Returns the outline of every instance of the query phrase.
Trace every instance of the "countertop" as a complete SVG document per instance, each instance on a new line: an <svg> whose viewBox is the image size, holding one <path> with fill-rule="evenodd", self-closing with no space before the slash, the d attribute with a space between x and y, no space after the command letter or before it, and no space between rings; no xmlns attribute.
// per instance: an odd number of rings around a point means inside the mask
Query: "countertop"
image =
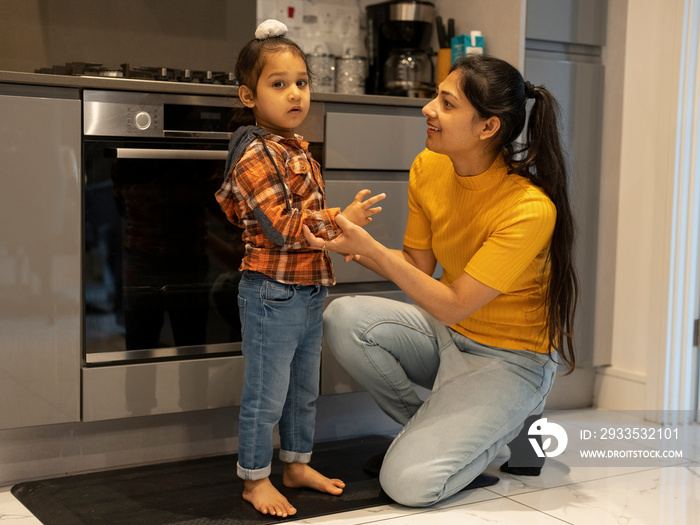
<svg viewBox="0 0 700 525"><path fill-rule="evenodd" d="M223 96L237 96L237 87L233 86L144 80L134 79L79 76L56 75L22 72L0 71L0 83L31 85L38 86L131 91ZM322 102L395 106L421 107L427 103L429 99L370 95L351 95L335 93L312 93L312 100Z"/></svg>

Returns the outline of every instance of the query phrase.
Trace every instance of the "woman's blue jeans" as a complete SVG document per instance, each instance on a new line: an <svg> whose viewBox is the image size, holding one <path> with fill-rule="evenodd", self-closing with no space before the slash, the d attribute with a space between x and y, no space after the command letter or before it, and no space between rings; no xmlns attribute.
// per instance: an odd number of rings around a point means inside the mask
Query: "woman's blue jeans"
<svg viewBox="0 0 700 525"><path fill-rule="evenodd" d="M239 448L237 472L242 479L258 480L269 476L273 450L273 427L279 422L280 446L280 459L287 463L295 462L308 463L311 457L315 424L315 402L319 393L323 301L328 292L326 287L319 285L310 286L283 284L256 272L243 272L239 287L238 301L241 320L242 350L245 360L244 381L239 420Z"/></svg>
<svg viewBox="0 0 700 525"><path fill-rule="evenodd" d="M556 366L548 355L492 347L477 343L447 327L415 305L371 296L339 297L327 307L324 316L325 338L338 361L372 396L385 413L404 426L389 448L380 471L380 483L387 494L398 503L418 507L429 506L460 491L485 469L501 447L517 436L529 415L540 413L553 383ZM425 402L419 398L413 383L432 390Z"/></svg>

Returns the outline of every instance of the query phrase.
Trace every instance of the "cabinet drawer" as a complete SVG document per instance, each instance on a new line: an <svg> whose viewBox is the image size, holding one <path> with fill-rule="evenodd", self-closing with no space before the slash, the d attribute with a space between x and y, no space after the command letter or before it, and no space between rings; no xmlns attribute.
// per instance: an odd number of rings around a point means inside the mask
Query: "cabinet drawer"
<svg viewBox="0 0 700 525"><path fill-rule="evenodd" d="M244 357L237 355L216 358L119 365L83 369L83 421L87 422L139 416L155 415L233 406L239 406L243 383Z"/></svg>
<svg viewBox="0 0 700 525"><path fill-rule="evenodd" d="M326 198L328 205L343 208L351 203L357 192L363 189L370 189L372 195L386 193L387 197L377 205L382 207L382 212L373 216L372 222L366 226L366 230L378 241L390 248L401 249L408 215L408 173L404 180L383 181L373 180L326 180ZM337 283L366 282L385 280L372 271L354 262L345 263L342 255L331 252L330 256L333 263Z"/></svg>
<svg viewBox="0 0 700 525"><path fill-rule="evenodd" d="M425 116L399 116L341 113L328 112L326 116L325 169L386 170L409 170L414 159L425 147L427 125Z"/></svg>

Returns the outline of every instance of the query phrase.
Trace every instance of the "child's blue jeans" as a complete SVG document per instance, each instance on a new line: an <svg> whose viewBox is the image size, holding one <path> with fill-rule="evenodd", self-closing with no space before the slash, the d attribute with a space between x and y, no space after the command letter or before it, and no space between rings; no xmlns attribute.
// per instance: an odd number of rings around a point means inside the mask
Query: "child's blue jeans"
<svg viewBox="0 0 700 525"><path fill-rule="evenodd" d="M308 463L311 457L315 420L315 402L319 393L323 301L329 291L322 285L294 285L277 282L259 273L245 271L240 281L238 301L241 319L242 349L245 361L244 380L239 422L239 450L237 470L239 477L250 480L262 479L269 476L273 450L273 427L279 422L280 446L280 459L287 463L293 462Z"/></svg>

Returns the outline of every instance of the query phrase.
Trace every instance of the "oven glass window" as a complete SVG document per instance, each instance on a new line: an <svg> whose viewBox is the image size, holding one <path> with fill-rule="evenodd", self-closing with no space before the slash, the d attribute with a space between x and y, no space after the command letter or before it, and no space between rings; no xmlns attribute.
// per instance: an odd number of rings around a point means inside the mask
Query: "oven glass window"
<svg viewBox="0 0 700 525"><path fill-rule="evenodd" d="M196 355L205 348L210 352L230 352L240 340L240 324L237 303L238 270L244 248L240 239L241 230L229 223L213 196L223 180L224 160L121 158L114 154L119 148L168 149L193 149L192 144L163 143L139 144L90 141L85 144L84 296L86 361L90 363L133 358L140 351L147 351L146 356L174 355ZM197 144L193 147L211 149L211 145ZM226 144L216 144L217 149L225 149Z"/></svg>

